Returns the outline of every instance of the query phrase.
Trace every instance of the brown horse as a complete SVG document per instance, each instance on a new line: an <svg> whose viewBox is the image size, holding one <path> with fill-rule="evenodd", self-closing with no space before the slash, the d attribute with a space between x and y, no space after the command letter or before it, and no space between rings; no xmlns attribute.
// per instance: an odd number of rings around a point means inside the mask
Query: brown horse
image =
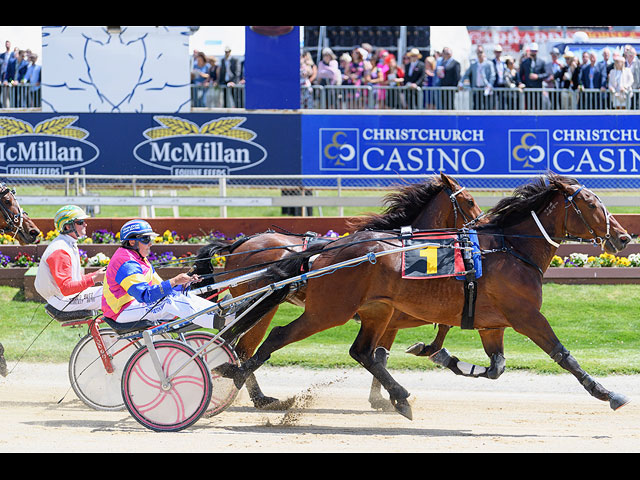
<svg viewBox="0 0 640 480"><path fill-rule="evenodd" d="M16 238L21 245L36 243L39 241L39 237L40 231L35 224L21 208L15 196L15 191L7 186L4 182L0 182L0 221L4 222L0 229L0 233L4 234L8 234ZM6 376L8 372L4 355L4 347L0 342L0 375Z"/></svg>
<svg viewBox="0 0 640 480"><path fill-rule="evenodd" d="M392 230L407 226L425 230L447 228L459 228L480 216L482 211L473 198L456 180L443 173L422 184L404 186L397 191L385 196L384 203L386 207L383 212L351 220L349 227L351 231L370 230ZM225 242L213 243L199 250L194 272L203 275L211 272L210 258L215 254L226 254L225 274L215 276L218 281L261 268L279 260L290 253L302 251L303 237L273 233L263 233L232 245ZM235 348L241 360L249 359L262 340L277 310L277 304L254 326L241 338ZM254 405L259 408L281 408L285 405L262 393L255 377L250 376L247 381L247 388ZM389 351L395 339L398 329L412 320L403 312L396 312L388 329L379 344ZM374 377L369 400L373 408L386 409L391 403L381 396L379 383ZM440 326L437 336L432 344L424 348L423 352L440 350L449 326ZM230 291L234 298L264 284L257 281L236 287ZM305 292L303 288L288 296L287 301L300 306L304 305ZM320 245L332 245L333 239Z"/></svg>
<svg viewBox="0 0 640 480"><path fill-rule="evenodd" d="M477 281L477 298L474 328L479 331L488 356L503 355L503 331L509 327L529 338L563 368L572 373L593 397L608 402L614 410L629 402L625 396L608 391L586 373L559 340L541 311L543 275L557 249L559 243L567 234L599 243L606 252L615 253L625 247L631 238L624 228L612 217L597 196L572 179L551 173L517 189L513 195L502 200L489 212L487 223L477 228L483 260L483 275ZM231 377L238 387L278 349L321 331L344 324L356 314L361 318L361 328L350 350L350 355L380 381L387 391L396 410L407 418L412 418L408 392L386 370L377 347L396 309L423 323L441 323L460 326L464 300L464 283L451 277L420 281L401 279L402 254L394 253L378 257L376 263L365 262L355 267L339 269L329 275L308 278L304 313L288 325L274 328L253 356L239 367L234 367L224 374ZM400 242L381 241L381 233L362 231L324 249L313 262L311 271L373 253L391 250L400 246ZM300 268L313 252L289 255L277 266L270 267L270 279L275 282L300 275Z"/></svg>

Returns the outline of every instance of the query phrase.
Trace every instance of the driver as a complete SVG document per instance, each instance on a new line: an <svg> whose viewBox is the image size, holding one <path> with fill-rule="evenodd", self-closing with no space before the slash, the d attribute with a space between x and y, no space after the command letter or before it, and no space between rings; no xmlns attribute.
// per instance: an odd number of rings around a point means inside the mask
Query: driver
<svg viewBox="0 0 640 480"><path fill-rule="evenodd" d="M54 216L54 225L60 234L48 246L40 259L35 280L36 291L54 308L61 311L101 310L102 286L96 284L103 281L106 268L102 268L93 273L83 274L77 242L79 238L86 236L87 225L85 220L90 217L80 207L73 205L66 205L59 209Z"/></svg>
<svg viewBox="0 0 640 480"><path fill-rule="evenodd" d="M148 260L153 239L159 235L153 231L149 223L143 220L138 219L129 221L122 226L120 232L121 247L116 250L107 267L102 300L102 309L105 317L117 323L128 323L143 320L171 320L177 317L183 318L212 306L213 303L190 293L182 293L182 287L202 280L199 276L182 273L168 280L162 280ZM216 315L212 312L196 317L192 322L206 328L214 328L213 322Z"/></svg>

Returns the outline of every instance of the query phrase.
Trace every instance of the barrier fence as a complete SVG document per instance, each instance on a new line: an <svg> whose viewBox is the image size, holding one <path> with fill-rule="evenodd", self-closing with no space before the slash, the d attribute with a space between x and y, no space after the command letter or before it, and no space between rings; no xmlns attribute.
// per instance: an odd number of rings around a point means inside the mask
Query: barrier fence
<svg viewBox="0 0 640 480"><path fill-rule="evenodd" d="M633 110L640 108L640 90L633 90L623 97L617 97L610 91L597 89L507 88L496 88L489 90L474 88L440 87L374 86L369 85L357 86L346 85L340 86L324 86L315 85L308 87L301 87L301 109L365 109L378 110L385 109L400 110L423 109L448 110L498 110L511 111L534 110L605 110L622 109ZM207 108L244 108L244 85L230 87L218 86L212 87L192 86L192 107L196 109Z"/></svg>
<svg viewBox="0 0 640 480"><path fill-rule="evenodd" d="M197 211L199 216L271 216L279 214L305 216L340 216L356 214L382 207L385 195L408 183L419 183L431 179L431 175L384 176L358 175L292 175L270 176L245 175L212 177L193 176L175 177L164 175L130 176L76 174L60 176L36 175L27 176L5 175L3 180L16 188L18 201L28 212L33 206L58 208L66 204L75 204L86 207L93 214L100 213L101 208L111 207L124 216L128 214L154 218L158 208L169 208L174 218L181 215L181 207L202 207ZM504 187L504 181L509 180L514 187L532 180L532 175L457 175L452 176L473 194L481 207L491 207L502 197L510 194L512 190ZM606 189L600 181L606 177L596 175L583 175L577 179L599 194L608 207L637 207L640 203L640 196L635 189L624 187L624 181L640 181L640 175L607 176ZM611 188L611 178L620 177L620 188Z"/></svg>

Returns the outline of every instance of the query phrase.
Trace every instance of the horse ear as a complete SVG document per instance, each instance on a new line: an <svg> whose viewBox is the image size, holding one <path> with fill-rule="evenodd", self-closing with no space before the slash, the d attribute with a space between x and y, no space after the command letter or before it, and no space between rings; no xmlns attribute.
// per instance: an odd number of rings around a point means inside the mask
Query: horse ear
<svg viewBox="0 0 640 480"><path fill-rule="evenodd" d="M439 174L444 185L448 187L449 189L454 190L455 188L455 181L444 173L442 172Z"/></svg>

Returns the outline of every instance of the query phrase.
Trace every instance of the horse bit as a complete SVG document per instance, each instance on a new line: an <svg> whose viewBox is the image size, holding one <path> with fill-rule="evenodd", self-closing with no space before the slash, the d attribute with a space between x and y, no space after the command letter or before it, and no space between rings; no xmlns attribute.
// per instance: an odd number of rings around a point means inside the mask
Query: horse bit
<svg viewBox="0 0 640 480"><path fill-rule="evenodd" d="M0 229L1 234L9 233L13 238L23 227L23 211L20 207L18 213L14 214L7 208L2 200L6 195L11 194L15 201L15 189L11 189L4 183L0 182L0 210L1 210L6 224L5 227Z"/></svg>

